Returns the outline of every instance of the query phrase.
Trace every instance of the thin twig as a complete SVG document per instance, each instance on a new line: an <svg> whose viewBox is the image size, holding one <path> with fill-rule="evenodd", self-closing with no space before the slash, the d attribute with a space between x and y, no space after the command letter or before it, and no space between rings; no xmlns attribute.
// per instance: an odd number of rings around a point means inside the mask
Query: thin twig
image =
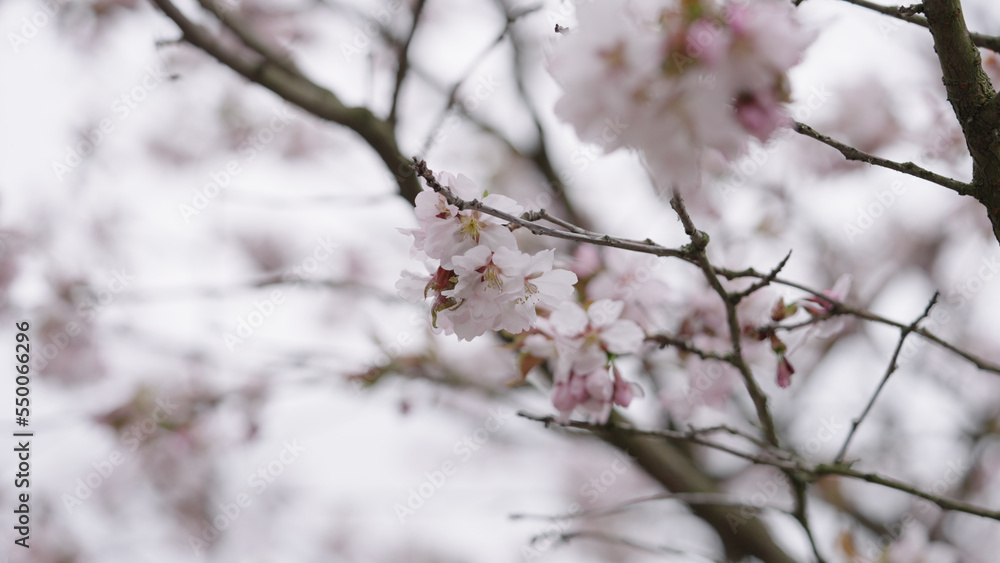
<svg viewBox="0 0 1000 563"><path fill-rule="evenodd" d="M725 307L732 348L730 362L740 373L754 406L763 432L768 442L776 446L779 444L773 419L767 405L767 396L760 388L742 354L742 333L736 309L736 302L722 285L714 268L708 259L705 249L710 238L704 233L696 229L680 195L675 192L670 201L671 206L679 217L686 233L692 239L689 247L702 271L707 282L723 301Z"/></svg>
<svg viewBox="0 0 1000 563"><path fill-rule="evenodd" d="M737 303L748 296L771 283L778 275L784 267L790 258L792 251L790 250L781 261L768 275L762 278L744 291L732 294L732 299L735 299Z"/></svg>
<svg viewBox="0 0 1000 563"><path fill-rule="evenodd" d="M613 430L641 436L659 437L671 440L682 441L715 449L755 463L774 466L783 469L795 471L801 469L801 461L788 459L789 452L785 452L786 456L765 456L744 452L723 444L702 438L698 432L686 431L639 429L626 424L608 425L599 425L578 421L562 421L552 416L543 416L519 411L518 416L543 423L547 426L555 426L585 430L596 433L606 433Z"/></svg>
<svg viewBox="0 0 1000 563"><path fill-rule="evenodd" d="M640 504L661 500L672 500L691 505L722 506L726 507L746 509L755 513L765 510L770 510L791 515L789 511L780 507L766 504L749 504L732 499L726 494L722 493L676 492L654 494L636 498L611 506L553 515L545 515L520 513L510 514L509 518L513 520L531 519L556 521L563 520L585 518L597 518L609 516L624 512Z"/></svg>
<svg viewBox="0 0 1000 563"><path fill-rule="evenodd" d="M866 8L888 16L892 17L927 28L928 24L927 19L921 16L913 15L916 11L913 6L887 6L878 4L865 0L841 0L847 3ZM973 43L977 46L989 49L996 52L1000 52L1000 37L989 36L977 33L969 33Z"/></svg>
<svg viewBox="0 0 1000 563"><path fill-rule="evenodd" d="M730 356L716 353L700 349L687 341L670 335L662 333L646 337L646 340L657 343L662 348L669 346L683 352L693 354L704 360L710 359L731 364Z"/></svg>
<svg viewBox="0 0 1000 563"><path fill-rule="evenodd" d="M786 472L790 480L795 496L795 508L792 513L793 517L799 522L806 534L817 563L825 563L825 559L821 555L817 544L809 523L807 510L808 500L808 484L803 480L791 472Z"/></svg>
<svg viewBox="0 0 1000 563"><path fill-rule="evenodd" d="M397 121L397 113L399 100L403 82L409 69L409 52L410 46L418 28L420 17L425 5L426 0L416 0L412 12L412 16L413 22L409 33L400 49L398 59L396 76L389 114L387 120L394 128Z"/></svg>
<svg viewBox="0 0 1000 563"><path fill-rule="evenodd" d="M518 415L524 418L544 423L546 427L554 426L584 430L599 434L607 434L611 432L619 432L642 436L658 437L670 440L681 441L704 446L721 451L760 465L772 466L786 472L790 472L805 482L812 482L826 476L836 475L861 480L899 491L928 500L945 510L960 512L1000 521L1000 510L991 510L961 501L945 498L933 493L926 492L904 482L877 474L855 470L846 464L823 464L811 465L795 456L791 451L786 453L791 457L783 458L751 454L734 449L722 444L701 438L697 433L666 430L645 430L622 424L597 425L580 421L564 421L552 416L539 416L519 410Z"/></svg>
<svg viewBox="0 0 1000 563"><path fill-rule="evenodd" d="M835 463L842 463L850 443L861 423L868 414L889 378L898 368L897 360L907 337L916 330L918 324L927 317L938 299L939 293L935 292L922 314L912 323L901 330L900 338L892 356L888 367L880 382L860 416L852 422L852 426L835 459Z"/></svg>
<svg viewBox="0 0 1000 563"><path fill-rule="evenodd" d="M425 162L414 157L414 169L426 182L431 189L445 197L449 204L454 205L460 209L472 209L501 219L515 226L524 228L537 235L542 235L574 241L635 251L661 256L681 258L687 261L693 261L688 250L663 247L650 242L616 238L607 235L583 234L552 229L522 218L484 205L478 200L466 201L454 195L449 188L440 184L434 177L433 172L428 169Z"/></svg>
<svg viewBox="0 0 1000 563"><path fill-rule="evenodd" d="M649 545L630 539L602 532L592 531L576 531L555 534L555 537L560 541L567 543L573 539L578 538L587 538L627 547L654 554L661 555L694 555L707 561L718 562L719 560L706 556L667 546L661 546ZM532 539L537 542L542 539L553 537L553 534L549 533Z"/></svg>
<svg viewBox="0 0 1000 563"><path fill-rule="evenodd" d="M920 167L911 162L900 163L871 155L819 133L812 128L800 122L795 122L795 131L803 135L817 140L837 150L848 160L863 162L873 165L882 167L913 176L942 186L952 190L962 195L972 195L973 186L969 184L940 175Z"/></svg>

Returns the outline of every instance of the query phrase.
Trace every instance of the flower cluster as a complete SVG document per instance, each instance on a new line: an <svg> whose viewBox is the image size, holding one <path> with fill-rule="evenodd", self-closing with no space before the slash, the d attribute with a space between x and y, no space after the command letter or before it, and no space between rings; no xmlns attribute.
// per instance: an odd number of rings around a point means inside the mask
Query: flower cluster
<svg viewBox="0 0 1000 563"><path fill-rule="evenodd" d="M419 228L401 230L414 238L413 254L424 262L429 273L422 275L404 271L396 285L401 296L416 303L431 298L432 325L437 329L467 341L492 330L516 334L515 346L520 350L522 375L548 360L554 378L551 402L565 418L579 407L595 422L606 422L613 404L628 406L643 390L636 384L625 380L614 362L619 355L636 353L644 343L645 333L635 321L621 318L626 302L615 299L597 299L584 309L573 292L578 276L569 270L554 269L554 249L531 255L520 252L512 232L502 220L476 209L461 209L437 191L422 191L415 200ZM485 194L466 176L441 173L437 180L462 201L480 200L484 206L518 216L523 210L516 202L504 196ZM599 259L593 270L601 268Z"/></svg>
<svg viewBox="0 0 1000 563"><path fill-rule="evenodd" d="M798 62L814 35L798 25L789 1L761 0L749 3L744 0L653 0L647 1L586 3L577 7L578 26L561 41L549 62L549 71L565 91L554 108L559 117L573 125L582 141L600 144L608 152L624 146L642 150L652 170L665 181L683 188L694 187L700 182L701 159L706 148L731 161L744 152L749 134L763 141L787 121L780 104L789 100L787 71Z"/></svg>
<svg viewBox="0 0 1000 563"><path fill-rule="evenodd" d="M554 382L551 401L564 418L579 407L593 422L602 423L607 421L613 403L627 408L634 396L642 396L642 389L636 384L625 380L614 363L615 356L638 352L645 338L644 331L633 321L620 318L625 304L621 301L604 299L593 302L586 310L572 300L564 303L546 319L540 319L537 330L527 336L522 343L522 353L535 361L529 361L528 366L547 358L553 366Z"/></svg>
<svg viewBox="0 0 1000 563"><path fill-rule="evenodd" d="M414 253L426 262L429 275L404 272L396 286L401 296L415 303L431 297L433 326L464 340L470 340L490 330L503 330L516 335L534 326L538 319L536 307L540 305L553 309L572 296L577 278L571 271L553 268L555 250L546 250L530 256L519 251L515 237L503 221L475 209L461 210L448 202L444 196L433 191L422 191L416 198L416 212L419 228L402 231L414 237ZM524 211L516 202L504 196L484 194L470 178L441 173L438 182L448 187L459 198L468 201L480 199L484 205L515 215Z"/></svg>

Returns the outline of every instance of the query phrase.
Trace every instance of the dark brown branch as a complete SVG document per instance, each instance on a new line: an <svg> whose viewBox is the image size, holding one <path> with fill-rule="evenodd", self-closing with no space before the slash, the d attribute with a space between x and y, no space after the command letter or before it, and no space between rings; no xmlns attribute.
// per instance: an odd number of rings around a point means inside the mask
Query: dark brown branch
<svg viewBox="0 0 1000 563"><path fill-rule="evenodd" d="M730 363L730 357L703 350L682 339L661 333L646 338L647 341L655 342L662 348L669 346L674 348L682 352L693 354L704 360L710 359L727 363Z"/></svg>
<svg viewBox="0 0 1000 563"><path fill-rule="evenodd" d="M691 262L690 254L687 250L663 247L648 241L637 241L590 233L582 234L578 229L573 232L556 230L537 224L530 219L535 216L531 212L525 213L526 217L518 217L482 204L479 200L465 201L455 196L449 188L438 183L433 174L427 167L425 162L414 157L413 167L432 189L444 196L449 203L461 209L473 209L506 221L515 227L522 227L537 235L542 235L574 241L647 253L658 256L677 257Z"/></svg>
<svg viewBox="0 0 1000 563"><path fill-rule="evenodd" d="M742 349L742 335L736 308L738 301L723 287L713 266L708 259L705 250L709 241L707 234L696 229L679 194L674 193L670 203L680 219L686 233L691 238L690 251L694 253L695 261L703 271L705 279L722 300L726 309L726 314L732 348L730 362L740 373L755 408L763 433L770 444L779 445L773 419L767 405L767 396L760 388L743 356Z"/></svg>
<svg viewBox="0 0 1000 563"><path fill-rule="evenodd" d="M959 0L927 0L923 6L942 72L948 99L960 124L973 161L973 196L986 207L996 238L1000 242L1000 135L1000 102L982 66L981 57L968 32Z"/></svg>
<svg viewBox="0 0 1000 563"><path fill-rule="evenodd" d="M961 501L948 499L936 494L926 492L898 480L871 473L861 472L842 464L838 465L821 465L814 467L811 473L817 477L836 475L853 478L904 492L927 500L946 510L961 512L994 520L1000 521L1000 511L987 509Z"/></svg>
<svg viewBox="0 0 1000 563"><path fill-rule="evenodd" d="M743 291L733 294L732 298L738 303L750 295L768 285L775 279L787 263L790 258L792 251L790 250L779 264L766 276L762 278Z"/></svg>
<svg viewBox="0 0 1000 563"><path fill-rule="evenodd" d="M914 24L924 27L928 27L928 23L926 18L915 15L913 7L908 7L886 6L878 4L865 0L841 0L847 3L866 8L870 10ZM970 36L974 44L977 46L989 49L996 52L1000 52L1000 37L988 36L976 33L971 33Z"/></svg>
<svg viewBox="0 0 1000 563"><path fill-rule="evenodd" d="M794 131L817 140L837 150L848 160L863 162L873 165L882 167L913 176L948 188L962 195L972 195L973 187L969 184L931 172L918 166L911 162L899 163L871 155L819 133L809 126L802 123L796 122Z"/></svg>
<svg viewBox="0 0 1000 563"><path fill-rule="evenodd" d="M908 326L860 308L855 308L833 299L819 291L807 287L801 284L780 278L774 278L773 283L801 290L824 299L835 306L829 316L842 315L854 316L860 319L902 329ZM983 371L1000 374L1000 366L969 352L963 350L925 329L917 327L913 332L965 359ZM750 268L738 271L719 268L715 269L719 274L728 279L736 279L742 277L752 277L761 278L767 275ZM818 317L802 324L802 326L815 323L816 319L825 320L824 318Z"/></svg>

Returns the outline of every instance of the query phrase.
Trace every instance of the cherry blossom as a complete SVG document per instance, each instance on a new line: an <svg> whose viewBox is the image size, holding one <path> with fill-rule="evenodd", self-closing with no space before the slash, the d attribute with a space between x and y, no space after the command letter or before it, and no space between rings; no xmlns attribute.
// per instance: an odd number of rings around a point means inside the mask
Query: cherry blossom
<svg viewBox="0 0 1000 563"><path fill-rule="evenodd" d="M556 115L573 125L581 141L599 144L606 153L624 146L641 150L657 178L681 188L696 187L700 181L702 155L707 149L731 161L744 153L749 134L765 142L779 126L790 123L781 112L781 103L789 100L787 71L801 59L803 51L813 41L813 34L799 26L791 3L765 0L748 5L734 2L656 0L651 2L628 2L624 10L608 3L588 3L577 6L578 26L561 40L549 62L549 71L565 92L555 106Z"/></svg>
<svg viewBox="0 0 1000 563"><path fill-rule="evenodd" d="M635 383L624 380L616 367L600 368L587 372L573 372L568 380L557 382L552 388L552 402L562 418L567 419L575 409L580 409L587 417L590 422L601 424L607 422L613 404L627 407L635 396L643 396L643 390Z"/></svg>
<svg viewBox="0 0 1000 563"><path fill-rule="evenodd" d="M470 340L487 332L503 330L515 334L530 330L538 320L537 307L557 308L563 301L572 298L578 277L568 270L554 269L554 250L542 251L533 255L520 252L509 228L494 217L475 210L460 210L438 193L424 190L416 198L417 220L421 228L400 230L414 239L412 254L425 261L426 275L403 272L396 286L400 296L412 302L420 302L431 297L432 327L447 334L454 334L464 340ZM469 178L442 173L439 180L463 200L475 199L480 190ZM510 198L487 194L482 200L484 204L513 213L520 213L522 208Z"/></svg>
<svg viewBox="0 0 1000 563"><path fill-rule="evenodd" d="M451 268L451 259L481 244L493 249L518 247L514 236L502 221L494 217L473 209L460 210L455 206L448 204L444 196L432 191L424 191L417 195L415 210L421 229L404 231L414 236L414 248L424 251L429 257L441 260L442 267ZM478 199L485 205L517 216L523 212L523 208L510 198L496 194L485 195L472 180L463 175L454 176L447 173L440 173L439 183L448 187L459 198L469 201Z"/></svg>

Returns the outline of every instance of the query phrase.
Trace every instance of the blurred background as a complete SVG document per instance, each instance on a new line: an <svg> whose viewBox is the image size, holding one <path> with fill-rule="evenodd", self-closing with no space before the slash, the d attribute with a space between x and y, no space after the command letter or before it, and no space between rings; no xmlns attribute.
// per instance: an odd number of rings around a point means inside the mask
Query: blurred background
<svg viewBox="0 0 1000 563"><path fill-rule="evenodd" d="M291 106L185 43L175 25L146 1L4 0L1 4L0 93L0 343L13 349L16 321L31 324L31 549L13 547L14 455L0 455L3 551L10 562L311 561L706 561L723 557L715 532L676 501L644 502L616 514L554 519L579 507L590 512L663 491L659 485L615 450L588 436L567 435L512 415L517 410L552 413L545 391L505 385L516 377L515 358L492 338L469 343L431 333L426 308L402 302L393 288L401 270L412 267L408 239L396 230L415 226L411 205L397 194L395 179L358 135ZM914 178L845 162L836 151L787 132L732 166L719 166L692 205L699 228L711 234L716 260L732 268L769 269L793 249L784 277L821 290L845 273L854 276L849 302L909 324L938 289L941 312L924 325L982 357L998 363L999 250L981 205ZM544 70L556 23L573 26L572 1L427 0L410 49L411 69L400 96L398 139L402 153L426 158L432 169L466 174L488 189L577 219L595 230L674 246L687 242L668 204L651 189L635 154L583 145L551 112L560 90ZM835 0L807 0L799 15L819 36L793 75L793 117L861 149L968 181L971 164L944 93L927 31ZM985 506L1000 506L997 377L916 338L851 451L875 470ZM392 99L399 43L413 26L413 1L245 0L229 5L259 32L287 49L307 75L351 104L385 115ZM838 335L792 348L798 372L792 389L778 390L771 371L759 372L786 442L817 461L834 455L847 425L869 399L899 336L895 329L852 322ZM851 560L844 542L858 526L834 499L885 525L906 522L898 535L858 534L856 552L894 545L900 561L989 561L998 548L996 522L914 506L910 497L839 480L816 510L817 533L833 560ZM644 425L709 424L742 417L740 389L666 350L632 366L648 393L627 412ZM669 292L661 323L674 328L696 308L698 271L663 260L646 289ZM776 475L714 452L697 452L697 460L738 499L770 494ZM583 526L671 549L645 550L607 541L531 539ZM811 554L800 528L785 514L765 517L787 552L805 561ZM966 0L966 17L973 31L1000 35L1000 8L987 0ZM177 3L186 14L221 33L218 23L193 2ZM521 248L575 251L565 242L524 237ZM539 145L567 190L555 190L538 165ZM715 400L691 394L707 375ZM1000 76L1000 57L984 51L986 68ZM14 397L13 375L3 376L0 397ZM769 298L804 295L776 289Z"/></svg>

